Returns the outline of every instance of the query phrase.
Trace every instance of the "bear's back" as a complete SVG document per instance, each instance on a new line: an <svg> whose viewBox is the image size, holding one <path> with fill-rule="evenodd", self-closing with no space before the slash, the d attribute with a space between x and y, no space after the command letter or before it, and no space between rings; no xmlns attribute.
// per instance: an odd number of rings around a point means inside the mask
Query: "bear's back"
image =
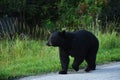
<svg viewBox="0 0 120 80"><path fill-rule="evenodd" d="M74 35L73 43L74 47L85 47L83 46L88 47L93 47L91 46L95 47L96 46L97 47L99 45L98 40L94 34L88 31L84 30L81 30L73 33Z"/></svg>
<svg viewBox="0 0 120 80"><path fill-rule="evenodd" d="M79 30L81 31L78 31L74 33L76 38L76 39L81 40L85 40L83 41L91 40L89 41L93 40L97 40L96 36L92 33L88 31L84 30Z"/></svg>

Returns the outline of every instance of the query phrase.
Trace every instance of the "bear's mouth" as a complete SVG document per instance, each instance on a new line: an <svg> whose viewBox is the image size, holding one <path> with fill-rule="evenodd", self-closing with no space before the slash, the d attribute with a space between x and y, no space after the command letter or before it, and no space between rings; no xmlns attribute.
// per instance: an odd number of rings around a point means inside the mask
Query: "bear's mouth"
<svg viewBox="0 0 120 80"><path fill-rule="evenodd" d="M56 47L57 45L49 43L46 43L47 46L51 46Z"/></svg>
<svg viewBox="0 0 120 80"><path fill-rule="evenodd" d="M52 46L52 44L48 43L45 44L48 46Z"/></svg>

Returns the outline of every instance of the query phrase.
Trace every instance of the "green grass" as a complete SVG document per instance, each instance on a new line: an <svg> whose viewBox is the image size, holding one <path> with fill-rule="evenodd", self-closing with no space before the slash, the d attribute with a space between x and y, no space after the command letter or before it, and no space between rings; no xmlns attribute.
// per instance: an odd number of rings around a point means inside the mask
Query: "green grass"
<svg viewBox="0 0 120 80"><path fill-rule="evenodd" d="M12 41L6 40L4 40L0 41L0 80L7 80L11 78L19 77L24 76L33 75L45 73L51 72L55 72L61 69L60 65L59 56L59 52L57 48L51 47L47 47L45 41L37 40L39 41L33 40L23 40L17 39ZM113 61L120 61L120 38L118 35L117 37L115 32L102 34L102 33L98 32L100 33L96 34L100 42L100 47L98 53L97 60L97 64L101 64L106 63ZM82 68L85 67L86 63L84 62L81 66ZM71 69L71 63L72 65L73 58L71 58L70 67Z"/></svg>
<svg viewBox="0 0 120 80"><path fill-rule="evenodd" d="M47 72L54 71L58 69L58 56L57 58L58 54L56 53L58 53L56 48L52 48L48 47L44 44L46 42L39 41L29 40L31 41L23 40L25 41L17 40L13 41L15 42L6 41L2 41L0 47L0 53L1 51L0 60L0 78L6 78L10 77L21 76L31 75Z"/></svg>

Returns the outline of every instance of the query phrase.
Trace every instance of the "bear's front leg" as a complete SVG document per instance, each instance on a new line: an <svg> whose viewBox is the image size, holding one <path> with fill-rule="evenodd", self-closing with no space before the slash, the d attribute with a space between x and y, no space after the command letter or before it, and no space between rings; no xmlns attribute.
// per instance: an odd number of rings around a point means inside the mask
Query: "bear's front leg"
<svg viewBox="0 0 120 80"><path fill-rule="evenodd" d="M69 63L69 56L65 51L64 49L60 48L59 47L60 55L60 59L62 70L58 72L60 73L58 74L67 74L67 71Z"/></svg>

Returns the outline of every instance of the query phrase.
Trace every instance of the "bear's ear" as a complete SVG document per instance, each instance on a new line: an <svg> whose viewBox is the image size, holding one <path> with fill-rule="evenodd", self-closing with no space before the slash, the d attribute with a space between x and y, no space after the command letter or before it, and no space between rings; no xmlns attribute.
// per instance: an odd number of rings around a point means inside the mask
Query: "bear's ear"
<svg viewBox="0 0 120 80"><path fill-rule="evenodd" d="M66 31L64 30L61 32L59 32L59 35L63 37L66 35Z"/></svg>

